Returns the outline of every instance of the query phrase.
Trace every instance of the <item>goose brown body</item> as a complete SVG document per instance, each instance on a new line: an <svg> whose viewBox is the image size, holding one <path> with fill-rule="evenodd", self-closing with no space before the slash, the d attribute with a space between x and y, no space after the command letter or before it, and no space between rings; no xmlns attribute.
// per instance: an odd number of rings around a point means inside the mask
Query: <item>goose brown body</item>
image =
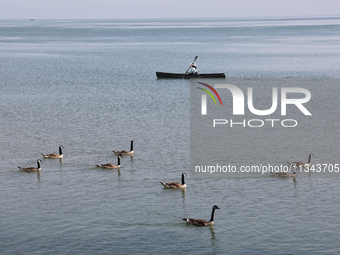
<svg viewBox="0 0 340 255"><path fill-rule="evenodd" d="M112 151L116 154L121 155L132 155L134 153L133 146L134 140L131 140L130 149L130 151L125 150L119 151Z"/></svg>
<svg viewBox="0 0 340 255"><path fill-rule="evenodd" d="M54 159L59 158L63 158L62 148L63 149L64 147L63 146L59 146L59 154L53 153L49 154L45 154L41 153L41 155L45 158L49 158Z"/></svg>
<svg viewBox="0 0 340 255"><path fill-rule="evenodd" d="M108 169L112 169L119 168L121 167L120 163L120 159L121 157L119 154L118 159L118 161L117 165L111 163L101 164L97 164L96 166L101 168Z"/></svg>
<svg viewBox="0 0 340 255"><path fill-rule="evenodd" d="M159 182L166 188L186 188L186 184L184 178L187 175L184 173L182 173L182 183L174 182L165 183L163 182Z"/></svg>
<svg viewBox="0 0 340 255"><path fill-rule="evenodd" d="M296 172L290 173L286 172L282 172L276 173L271 172L272 175L280 177L296 177Z"/></svg>
<svg viewBox="0 0 340 255"><path fill-rule="evenodd" d="M309 156L309 158L307 163L303 162L287 162L290 166L294 167L303 168L301 167L309 168L311 163L311 157L315 155L312 153L310 153Z"/></svg>
<svg viewBox="0 0 340 255"><path fill-rule="evenodd" d="M221 209L216 205L214 205L212 209L211 217L212 218L208 221L201 219L182 219L185 221L190 224L197 226L205 226L214 225L214 214L216 209Z"/></svg>
<svg viewBox="0 0 340 255"><path fill-rule="evenodd" d="M39 158L37 161L37 165L36 169L35 167L28 167L24 168L19 166L18 167L21 171L30 172L40 171L41 169L40 164L41 160Z"/></svg>

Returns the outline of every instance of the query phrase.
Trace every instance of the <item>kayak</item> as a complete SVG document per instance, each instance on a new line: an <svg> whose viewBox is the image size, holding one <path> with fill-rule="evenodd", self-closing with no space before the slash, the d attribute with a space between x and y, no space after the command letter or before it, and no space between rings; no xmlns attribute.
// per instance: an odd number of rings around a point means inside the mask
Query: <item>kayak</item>
<svg viewBox="0 0 340 255"><path fill-rule="evenodd" d="M223 73L209 73L203 74L197 73L193 75L191 74L170 73L162 72L156 72L157 79L158 78L175 78L180 79L201 78L225 78L225 74Z"/></svg>

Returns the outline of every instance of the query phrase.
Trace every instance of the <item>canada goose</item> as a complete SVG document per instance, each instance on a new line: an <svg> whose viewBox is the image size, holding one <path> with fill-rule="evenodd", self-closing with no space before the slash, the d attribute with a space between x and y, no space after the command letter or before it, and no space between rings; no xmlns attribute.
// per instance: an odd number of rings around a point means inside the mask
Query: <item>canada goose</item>
<svg viewBox="0 0 340 255"><path fill-rule="evenodd" d="M310 166L311 161L311 157L314 156L311 152L309 155L309 158L308 163L300 162L287 162L290 166L295 167L296 167L303 168L301 167L309 168Z"/></svg>
<svg viewBox="0 0 340 255"><path fill-rule="evenodd" d="M134 153L133 146L134 140L131 140L130 151L122 150L124 151L112 151L116 154L123 155L132 155Z"/></svg>
<svg viewBox="0 0 340 255"><path fill-rule="evenodd" d="M119 154L118 159L118 163L119 164L115 165L111 163L103 164L99 164L95 166L103 168L108 169L113 169L122 167L120 165L120 160L121 156Z"/></svg>
<svg viewBox="0 0 340 255"><path fill-rule="evenodd" d="M296 177L296 173L295 171L292 173L285 172L281 172L275 173L271 172L272 175L282 177Z"/></svg>
<svg viewBox="0 0 340 255"><path fill-rule="evenodd" d="M185 221L190 224L192 224L196 226L202 226L213 225L214 223L214 213L216 209L221 209L216 205L214 205L212 209L211 217L210 221L208 221L200 219L182 219Z"/></svg>
<svg viewBox="0 0 340 255"><path fill-rule="evenodd" d="M39 158L37 161L37 168L33 167L21 168L23 167L18 166L18 167L21 171L30 172L39 171L41 170L40 163L41 162L42 162Z"/></svg>
<svg viewBox="0 0 340 255"><path fill-rule="evenodd" d="M62 148L63 149L64 147L63 146L59 146L59 155L54 153L49 154L45 154L41 153L41 155L45 158L49 158L53 159L58 158L63 158Z"/></svg>
<svg viewBox="0 0 340 255"><path fill-rule="evenodd" d="M182 173L182 184L175 182L168 183L160 182L165 188L186 188L185 179L184 181L184 176L186 176L186 174L184 173Z"/></svg>

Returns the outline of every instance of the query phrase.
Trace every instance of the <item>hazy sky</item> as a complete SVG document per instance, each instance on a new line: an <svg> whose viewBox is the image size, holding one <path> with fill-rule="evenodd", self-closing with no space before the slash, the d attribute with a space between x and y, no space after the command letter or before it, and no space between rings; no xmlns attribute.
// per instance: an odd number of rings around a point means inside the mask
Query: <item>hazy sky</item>
<svg viewBox="0 0 340 255"><path fill-rule="evenodd" d="M270 16L307 16L340 15L340 0L189 0L88 0L0 0L0 19L27 19L31 18L40 19L122 19L145 18L197 18L230 17L247 17Z"/></svg>

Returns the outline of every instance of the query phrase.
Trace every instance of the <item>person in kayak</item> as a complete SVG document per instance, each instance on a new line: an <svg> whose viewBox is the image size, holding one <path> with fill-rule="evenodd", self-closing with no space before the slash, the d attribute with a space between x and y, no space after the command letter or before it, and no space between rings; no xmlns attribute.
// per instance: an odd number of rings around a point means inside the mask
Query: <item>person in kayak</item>
<svg viewBox="0 0 340 255"><path fill-rule="evenodd" d="M188 74L194 75L197 74L197 67L195 63L196 62L192 62L190 65L188 72Z"/></svg>

